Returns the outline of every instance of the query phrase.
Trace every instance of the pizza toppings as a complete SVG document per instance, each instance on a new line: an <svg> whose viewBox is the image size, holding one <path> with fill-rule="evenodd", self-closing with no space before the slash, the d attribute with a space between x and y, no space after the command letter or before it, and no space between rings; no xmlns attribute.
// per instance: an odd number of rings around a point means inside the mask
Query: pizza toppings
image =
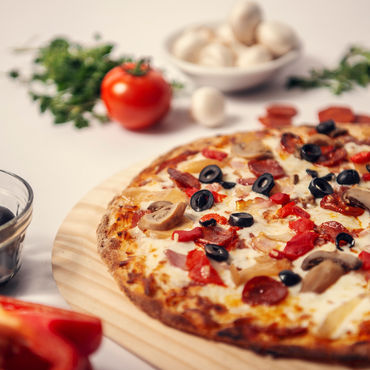
<svg viewBox="0 0 370 370"><path fill-rule="evenodd" d="M348 202L352 205L369 210L370 212L370 190L364 188L358 187L351 187L353 188L346 189L343 194L343 199Z"/></svg>
<svg viewBox="0 0 370 370"><path fill-rule="evenodd" d="M303 159L310 162L316 162L320 157L322 153L321 150L320 146L316 144L306 144L302 146L300 152L302 160Z"/></svg>
<svg viewBox="0 0 370 370"><path fill-rule="evenodd" d="M306 169L306 173L313 178L314 178L318 177L318 172L315 170L310 169Z"/></svg>
<svg viewBox="0 0 370 370"><path fill-rule="evenodd" d="M354 238L349 234L344 232L340 232L342 233L337 234L335 241L336 248L341 251L343 251L343 247L342 249L341 244L342 246L341 242L343 241L347 244L349 248L353 248L355 244L355 242Z"/></svg>
<svg viewBox="0 0 370 370"><path fill-rule="evenodd" d="M297 148L303 144L303 143L302 139L298 136L290 132L287 132L282 134L280 142L282 148L289 153L294 154L297 149Z"/></svg>
<svg viewBox="0 0 370 370"><path fill-rule="evenodd" d="M364 209L360 208L356 206L352 206L344 202L341 196L337 192L329 195L324 196L320 202L320 206L325 209L333 210L334 211L340 213L344 215L357 217L362 215L364 213ZM349 198L349 196L346 190L343 196Z"/></svg>
<svg viewBox="0 0 370 370"><path fill-rule="evenodd" d="M335 122L331 119L324 121L319 123L316 127L316 131L321 134L326 134L326 135L330 134L334 129L335 131L336 126Z"/></svg>
<svg viewBox="0 0 370 370"><path fill-rule="evenodd" d="M286 218L287 216L294 215L300 217L306 218L310 218L310 214L303 209L297 206L295 202L293 201L286 204L279 209L278 208L277 215L280 218Z"/></svg>
<svg viewBox="0 0 370 370"><path fill-rule="evenodd" d="M280 166L279 162L274 159L253 159L248 162L248 166L251 172L258 177L266 173L268 173L272 175L274 179L279 179L285 176L286 176L284 169Z"/></svg>
<svg viewBox="0 0 370 370"><path fill-rule="evenodd" d="M304 255L308 252L314 248L314 244L319 235L315 232L311 231L306 231L304 232L293 236L291 240L287 242L287 243L283 251L285 257L292 261Z"/></svg>
<svg viewBox="0 0 370 370"><path fill-rule="evenodd" d="M224 286L224 284L217 272L213 267L204 252L200 250L194 249L187 254L186 265L188 272L189 278L198 283L202 285L207 284L214 284Z"/></svg>
<svg viewBox="0 0 370 370"><path fill-rule="evenodd" d="M338 184L345 185L351 185L358 184L360 181L360 177L357 171L352 169L348 169L344 170L338 174L337 179Z"/></svg>
<svg viewBox="0 0 370 370"><path fill-rule="evenodd" d="M331 185L327 181L322 178L317 177L312 179L308 187L312 195L316 198L322 198L329 195L333 193L334 191Z"/></svg>
<svg viewBox="0 0 370 370"><path fill-rule="evenodd" d="M220 180L220 185L225 189L230 189L236 186L236 183L235 182L221 181Z"/></svg>
<svg viewBox="0 0 370 370"><path fill-rule="evenodd" d="M245 285L242 294L242 301L252 306L259 305L275 305L280 303L286 298L288 294L288 290L285 285L278 281L268 276L256 276L248 281Z"/></svg>
<svg viewBox="0 0 370 370"><path fill-rule="evenodd" d="M328 221L323 223L318 226L318 231L320 235L320 238L322 238L327 241L335 242L336 236L340 233L348 233L348 230L340 223L336 221Z"/></svg>
<svg viewBox="0 0 370 370"><path fill-rule="evenodd" d="M347 159L347 151L342 147L330 147L330 146L326 148L321 146L322 154L320 157L317 161L317 163L324 166L331 167L338 165Z"/></svg>
<svg viewBox="0 0 370 370"><path fill-rule="evenodd" d="M339 122L345 123L354 122L355 118L355 116L353 112L350 108L341 106L332 106L325 109L321 110L318 114L320 122L331 120L333 120L338 123Z"/></svg>
<svg viewBox="0 0 370 370"><path fill-rule="evenodd" d="M191 188L200 189L200 184L198 180L194 176L189 173L185 172L182 172L174 168L168 168L167 171L170 177L181 190Z"/></svg>
<svg viewBox="0 0 370 370"><path fill-rule="evenodd" d="M171 265L179 268L183 270L186 270L186 262L187 256L184 254L178 253L170 249L166 249L165 252L165 254L169 261Z"/></svg>
<svg viewBox="0 0 370 370"><path fill-rule="evenodd" d="M184 242L195 241L195 240L200 238L203 236L203 232L201 227L197 227L191 230L176 230L172 233L172 237L173 241L176 238L178 242Z"/></svg>
<svg viewBox="0 0 370 370"><path fill-rule="evenodd" d="M206 244L205 247L206 256L218 262L220 262L227 261L229 257L229 252L223 247L219 245L213 244Z"/></svg>
<svg viewBox="0 0 370 370"><path fill-rule="evenodd" d="M284 285L289 287L292 286L297 285L302 280L300 276L292 271L293 270L283 270L279 272L279 277L281 281Z"/></svg>
<svg viewBox="0 0 370 370"><path fill-rule="evenodd" d="M247 142L236 142L232 144L231 149L231 153L236 156L242 157L248 159L264 158L272 156L270 151L261 141L257 140L246 143Z"/></svg>
<svg viewBox="0 0 370 370"><path fill-rule="evenodd" d="M209 165L202 169L202 170L199 175L199 180L201 183L205 183L207 184L221 181L223 175L221 169L216 165Z"/></svg>
<svg viewBox="0 0 370 370"><path fill-rule="evenodd" d="M186 203L181 202L176 204L171 204L158 209L157 211L142 216L138 223L138 227L142 230L168 230L174 227L180 223L183 217L184 212L186 207Z"/></svg>
<svg viewBox="0 0 370 370"><path fill-rule="evenodd" d="M362 151L352 156L350 159L353 163L360 164L364 164L368 162L370 162L370 151Z"/></svg>
<svg viewBox="0 0 370 370"><path fill-rule="evenodd" d="M210 209L213 205L215 200L212 192L208 190L204 189L196 192L192 195L190 200L190 204L193 210L197 212L201 212L205 210Z"/></svg>
<svg viewBox="0 0 370 370"><path fill-rule="evenodd" d="M363 251L359 254L359 258L362 262L362 269L367 271L370 270L370 253L365 251Z"/></svg>
<svg viewBox="0 0 370 370"><path fill-rule="evenodd" d="M210 148L204 148L202 151L202 155L207 158L212 159L214 159L220 161L224 160L227 156L227 153L226 153L222 151L209 149Z"/></svg>
<svg viewBox="0 0 370 370"><path fill-rule="evenodd" d="M239 227L243 228L252 226L254 222L254 219L252 215L248 213L244 212L239 212L237 213L232 213L229 218L229 223L230 225Z"/></svg>
<svg viewBox="0 0 370 370"><path fill-rule="evenodd" d="M171 206L172 204L172 202L166 201L155 201L149 205L147 209L152 212L155 212L162 208L167 206Z"/></svg>
<svg viewBox="0 0 370 370"><path fill-rule="evenodd" d="M270 196L270 200L274 202L275 204L284 205L290 202L290 197L288 194L279 192Z"/></svg>
<svg viewBox="0 0 370 370"><path fill-rule="evenodd" d="M199 223L203 226L213 226L217 223L222 225L226 225L228 222L227 218L223 216L219 215L215 213L210 213L201 217L201 218L199 221ZM214 220L216 222L209 224L211 223L205 224L205 223L210 220Z"/></svg>
<svg viewBox="0 0 370 370"><path fill-rule="evenodd" d="M252 186L252 190L257 193L263 194L264 195L269 196L270 192L274 186L275 184L273 176L269 173L264 173L256 179Z"/></svg>
<svg viewBox="0 0 370 370"><path fill-rule="evenodd" d="M303 217L305 218L300 218L296 220L292 221L289 221L289 228L293 230L297 233L304 233L302 232L313 230L315 226L315 223L311 220L308 218L307 218Z"/></svg>

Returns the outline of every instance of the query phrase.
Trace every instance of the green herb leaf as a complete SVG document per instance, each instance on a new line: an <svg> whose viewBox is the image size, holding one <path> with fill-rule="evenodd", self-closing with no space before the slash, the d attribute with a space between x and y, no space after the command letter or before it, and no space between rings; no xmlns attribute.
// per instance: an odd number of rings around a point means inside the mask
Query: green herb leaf
<svg viewBox="0 0 370 370"><path fill-rule="evenodd" d="M370 82L370 50L367 50L358 46L352 46L349 49L341 59L337 67L332 69L326 69L328 68L310 70L308 77L294 76L289 77L286 84L286 88L296 88L307 89L323 87L328 88L333 94L338 95L353 89L357 86L366 87Z"/></svg>

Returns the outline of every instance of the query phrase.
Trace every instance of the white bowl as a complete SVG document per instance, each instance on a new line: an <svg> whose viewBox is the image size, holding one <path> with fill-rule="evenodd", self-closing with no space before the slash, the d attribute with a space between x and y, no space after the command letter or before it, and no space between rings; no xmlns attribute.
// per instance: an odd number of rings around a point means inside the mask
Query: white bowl
<svg viewBox="0 0 370 370"><path fill-rule="evenodd" d="M193 81L197 86L211 86L225 92L229 92L248 89L262 84L275 77L277 73L298 59L301 53L301 45L282 56L276 59L253 66L249 67L241 67L237 66L229 67L208 67L185 61L175 57L172 53L172 46L175 41L185 29L189 29L189 25L170 34L165 40L164 45L164 50L167 58ZM207 26L212 28L221 23L214 22L200 25Z"/></svg>

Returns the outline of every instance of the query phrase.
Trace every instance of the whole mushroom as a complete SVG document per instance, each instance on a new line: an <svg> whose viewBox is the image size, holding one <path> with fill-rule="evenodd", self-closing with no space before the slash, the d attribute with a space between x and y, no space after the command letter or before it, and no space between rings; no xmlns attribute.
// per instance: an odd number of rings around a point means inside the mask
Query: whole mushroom
<svg viewBox="0 0 370 370"><path fill-rule="evenodd" d="M237 65L241 67L248 67L260 64L268 61L272 59L272 56L270 52L265 46L261 45L253 45L253 46L246 48L241 52L239 54L237 61Z"/></svg>
<svg viewBox="0 0 370 370"><path fill-rule="evenodd" d="M235 60L234 54L231 49L227 46L221 43L217 42L212 42L203 47L200 51L197 61L198 64L211 67L229 67L233 65Z"/></svg>
<svg viewBox="0 0 370 370"><path fill-rule="evenodd" d="M200 50L208 43L209 39L206 33L199 31L200 32L194 31L188 31L190 32L185 32L178 37L175 41L172 47L172 54L176 57L183 60L191 62L195 62L198 57Z"/></svg>

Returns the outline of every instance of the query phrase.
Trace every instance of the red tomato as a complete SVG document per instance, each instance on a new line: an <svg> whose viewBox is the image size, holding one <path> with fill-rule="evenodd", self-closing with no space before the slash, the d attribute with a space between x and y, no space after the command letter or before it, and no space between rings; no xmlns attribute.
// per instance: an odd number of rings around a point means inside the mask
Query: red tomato
<svg viewBox="0 0 370 370"><path fill-rule="evenodd" d="M101 97L107 109L109 115L111 119L116 121L126 128L132 130L140 130L151 126L158 122L169 111L172 92L170 86L159 72L151 68L150 66L139 61L135 63L131 62L115 67L106 74L101 85Z"/></svg>

